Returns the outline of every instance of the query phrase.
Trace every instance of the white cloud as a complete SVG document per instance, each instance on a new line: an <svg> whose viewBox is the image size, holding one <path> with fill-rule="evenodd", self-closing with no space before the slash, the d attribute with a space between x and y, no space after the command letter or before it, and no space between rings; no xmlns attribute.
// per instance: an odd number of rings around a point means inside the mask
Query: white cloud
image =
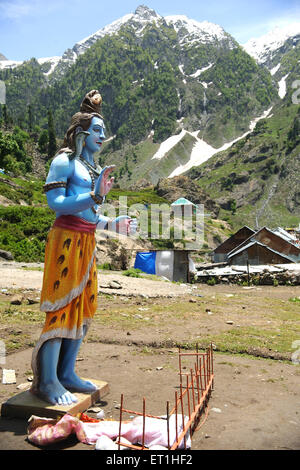
<svg viewBox="0 0 300 470"><path fill-rule="evenodd" d="M267 25L269 29L282 28L284 28L288 26L288 25L292 23L299 22L300 20L300 7L292 13L291 14L287 14L283 16L272 18L267 22Z"/></svg>
<svg viewBox="0 0 300 470"><path fill-rule="evenodd" d="M32 9L32 2L9 2L7 1L0 4L0 12L2 17L10 19L18 19L20 18L28 15Z"/></svg>
<svg viewBox="0 0 300 470"><path fill-rule="evenodd" d="M34 16L34 17L47 15L51 12L60 8L64 5L64 1L53 0L47 4L44 0L14 0L10 1L6 0L2 1L0 0L0 16L7 19L14 20L19 20L25 17Z"/></svg>
<svg viewBox="0 0 300 470"><path fill-rule="evenodd" d="M230 33L241 43L245 43L250 40L258 38L278 28L281 29L286 28L290 25L300 20L300 7L296 7L294 8L282 13L281 15L277 14L274 16L270 15L269 17L262 15L261 16L258 21L251 21L247 22L247 20L240 24L238 22L230 28L227 28Z"/></svg>

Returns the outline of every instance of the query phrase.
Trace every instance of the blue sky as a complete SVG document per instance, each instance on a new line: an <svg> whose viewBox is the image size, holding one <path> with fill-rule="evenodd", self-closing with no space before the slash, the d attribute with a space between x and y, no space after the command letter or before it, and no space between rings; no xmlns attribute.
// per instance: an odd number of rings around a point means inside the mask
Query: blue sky
<svg viewBox="0 0 300 470"><path fill-rule="evenodd" d="M206 20L220 25L229 33L242 44L252 37L258 37L266 33L276 26L286 26L289 22L300 21L300 0L147 0L110 0L106 2L99 0L0 0L0 53L4 54L9 60L26 60L32 57L36 58L62 55L65 50L72 47L75 43L115 20L128 13L133 13L139 4L145 4L163 16L180 14L199 21Z"/></svg>

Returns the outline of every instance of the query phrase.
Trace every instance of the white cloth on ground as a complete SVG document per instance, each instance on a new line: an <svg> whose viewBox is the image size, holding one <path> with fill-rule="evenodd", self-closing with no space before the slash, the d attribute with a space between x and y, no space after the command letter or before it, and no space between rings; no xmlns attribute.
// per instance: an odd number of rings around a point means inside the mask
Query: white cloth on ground
<svg viewBox="0 0 300 470"><path fill-rule="evenodd" d="M166 417L162 417L163 419L145 417L145 429L144 444L146 447L150 447L154 445L168 446L168 441L167 422ZM91 444L95 444L100 436L105 435L112 439L116 439L119 435L119 429L120 423L116 421L102 421L98 423L83 423L83 426L86 437L85 442ZM138 416L131 421L121 423L121 431L120 435L134 444L142 444L143 428L143 416ZM176 419L175 415L171 415L169 419L169 443L171 447L176 442ZM183 429L182 422L182 415L178 414L177 417L177 436L179 437ZM186 435L186 448L191 448L191 440L189 431ZM184 439L182 439L178 447L180 449L184 449ZM184 420L185 426L189 417L185 416Z"/></svg>

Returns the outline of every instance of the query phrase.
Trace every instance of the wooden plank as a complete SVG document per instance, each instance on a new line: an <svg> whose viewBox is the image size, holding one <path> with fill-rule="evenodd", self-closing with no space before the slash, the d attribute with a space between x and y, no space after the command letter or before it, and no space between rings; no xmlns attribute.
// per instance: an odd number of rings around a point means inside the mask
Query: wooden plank
<svg viewBox="0 0 300 470"><path fill-rule="evenodd" d="M20 393L8 399L1 407L1 416L5 417L27 419L32 415L54 418L61 416L67 413L73 415L86 411L91 406L100 401L103 397L109 393L109 386L107 382L92 379L88 379L100 388L91 394L77 393L73 394L78 398L78 402L72 404L67 406L59 405L53 405L37 397L28 390Z"/></svg>

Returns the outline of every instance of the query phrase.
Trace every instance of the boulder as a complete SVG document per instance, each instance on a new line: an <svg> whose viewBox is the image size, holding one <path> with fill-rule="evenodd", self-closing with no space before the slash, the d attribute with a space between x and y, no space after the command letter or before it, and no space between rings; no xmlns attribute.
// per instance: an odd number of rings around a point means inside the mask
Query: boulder
<svg viewBox="0 0 300 470"><path fill-rule="evenodd" d="M15 295L11 298L10 303L12 305L21 305L23 300L23 296L21 295L15 294L17 295Z"/></svg>
<svg viewBox="0 0 300 470"><path fill-rule="evenodd" d="M2 250L0 248L0 258L2 258L6 260L10 260L9 261L14 259L12 253L8 251Z"/></svg>

